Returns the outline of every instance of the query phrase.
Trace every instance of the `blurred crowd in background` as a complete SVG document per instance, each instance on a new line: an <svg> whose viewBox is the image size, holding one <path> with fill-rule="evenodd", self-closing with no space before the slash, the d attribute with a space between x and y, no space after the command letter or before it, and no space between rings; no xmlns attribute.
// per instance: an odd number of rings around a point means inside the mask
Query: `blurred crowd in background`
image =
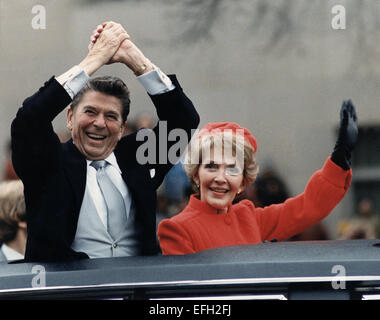
<svg viewBox="0 0 380 320"><path fill-rule="evenodd" d="M9 262L22 259L25 252L27 233L25 206L22 183L19 179L13 168L11 157L11 147L9 142L6 152L6 158L3 168L2 178L0 184L0 262ZM353 216L339 221L335 227L337 236L331 235L325 221L321 222L300 234L287 240L290 241L353 239L371 239L380 238L380 216L374 209L374 201L368 197L360 199ZM263 207L284 202L288 198L294 196L288 189L286 181L279 175L271 161L267 159L266 163L261 163L258 178L241 193L235 202L248 199L254 203L256 207ZM162 219L169 218L181 212L188 202L190 196L193 192L189 180L179 161L168 173L158 191L157 198L157 226ZM129 134L143 128L153 128L157 121L153 115L148 112L142 112L128 122L125 134ZM65 131L59 134L60 141L65 142L70 138L70 133Z"/></svg>

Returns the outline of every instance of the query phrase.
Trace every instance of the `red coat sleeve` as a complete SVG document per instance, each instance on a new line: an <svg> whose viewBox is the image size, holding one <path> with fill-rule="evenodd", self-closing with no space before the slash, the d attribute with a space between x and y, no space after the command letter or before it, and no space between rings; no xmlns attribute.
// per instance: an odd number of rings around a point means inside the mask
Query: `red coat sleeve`
<svg viewBox="0 0 380 320"><path fill-rule="evenodd" d="M255 213L261 234L262 240L271 240L273 239L282 240L286 239L303 231L315 224L327 216L343 198L349 188L351 182L352 174L352 170L344 170L334 163L329 157L326 161L322 169L314 173L308 182L306 187L303 193L293 198L290 198L281 204L277 204L262 208L256 208Z"/></svg>
<svg viewBox="0 0 380 320"><path fill-rule="evenodd" d="M165 255L177 255L195 253L192 242L191 237L188 233L182 226L171 219L164 219L159 224L157 233L162 252Z"/></svg>

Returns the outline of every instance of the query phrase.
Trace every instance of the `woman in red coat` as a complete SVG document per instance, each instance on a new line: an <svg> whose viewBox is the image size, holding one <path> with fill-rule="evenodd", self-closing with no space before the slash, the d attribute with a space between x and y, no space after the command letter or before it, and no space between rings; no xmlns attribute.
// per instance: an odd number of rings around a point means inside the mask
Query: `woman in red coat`
<svg viewBox="0 0 380 320"><path fill-rule="evenodd" d="M342 199L349 188L351 181L351 154L357 139L358 130L356 113L351 101L346 101L342 104L340 127L338 139L333 152L321 169L314 173L308 182L303 193L280 204L276 204L262 208L256 208L250 200L244 200L232 205L236 195L243 191L246 186L254 181L258 172L258 166L255 159L257 148L256 140L248 130L232 122L210 123L203 128L196 139L190 145L183 165L197 193L192 195L186 208L180 213L172 218L163 220L158 226L158 236L163 254L187 254L215 247L245 244L254 244L274 239L281 240L286 239L307 229L326 217Z"/></svg>

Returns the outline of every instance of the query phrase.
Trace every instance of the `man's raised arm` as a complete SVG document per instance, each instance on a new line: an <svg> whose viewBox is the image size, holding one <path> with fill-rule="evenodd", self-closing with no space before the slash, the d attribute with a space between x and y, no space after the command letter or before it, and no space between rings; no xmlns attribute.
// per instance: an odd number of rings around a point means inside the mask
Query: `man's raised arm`
<svg viewBox="0 0 380 320"><path fill-rule="evenodd" d="M112 60L113 57L123 41L129 39L129 36L122 26L119 24L111 21L103 24L104 28L102 26L102 37L97 36L97 42L91 42L88 47L89 51L86 57L77 65L71 68L66 72L55 78L61 85L65 87L66 91L70 94L71 98L77 94L93 74L104 65L112 63L117 61Z"/></svg>
<svg viewBox="0 0 380 320"><path fill-rule="evenodd" d="M110 59L108 63L121 63L128 67L134 74L145 89L150 95L155 95L167 92L173 90L175 87L170 78L148 59L138 47L133 43L128 35L127 39L123 40L116 52ZM107 22L100 25L94 30L90 39L91 41L89 46L89 50L96 46L98 42L102 37L102 35L107 29L109 23Z"/></svg>
<svg viewBox="0 0 380 320"><path fill-rule="evenodd" d="M13 121L11 126L12 148L13 161L17 174L22 178L24 170L37 172L38 167L43 167L46 160L51 154L48 147L52 148L59 145L59 141L57 135L55 134L51 123L56 116L67 107L76 93L78 93L87 82L92 74L105 64L110 63L110 60L120 46L121 42L129 38L127 34L120 24L109 22L106 27L101 37L99 37L97 43L91 46L87 55L80 63L61 75L46 82L36 93L24 100L22 107L18 111L16 117ZM25 159L29 159L30 165L25 165Z"/></svg>

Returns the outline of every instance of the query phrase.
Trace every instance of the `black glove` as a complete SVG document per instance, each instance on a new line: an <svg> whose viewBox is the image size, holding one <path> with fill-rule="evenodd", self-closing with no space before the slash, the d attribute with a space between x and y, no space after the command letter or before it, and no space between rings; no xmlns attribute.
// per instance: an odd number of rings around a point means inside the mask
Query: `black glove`
<svg viewBox="0 0 380 320"><path fill-rule="evenodd" d="M334 150L331 156L331 160L345 170L349 170L351 166L351 153L353 150L357 141L358 135L357 117L354 105L352 104L351 100L343 101L340 113L340 126L337 141L335 145Z"/></svg>

